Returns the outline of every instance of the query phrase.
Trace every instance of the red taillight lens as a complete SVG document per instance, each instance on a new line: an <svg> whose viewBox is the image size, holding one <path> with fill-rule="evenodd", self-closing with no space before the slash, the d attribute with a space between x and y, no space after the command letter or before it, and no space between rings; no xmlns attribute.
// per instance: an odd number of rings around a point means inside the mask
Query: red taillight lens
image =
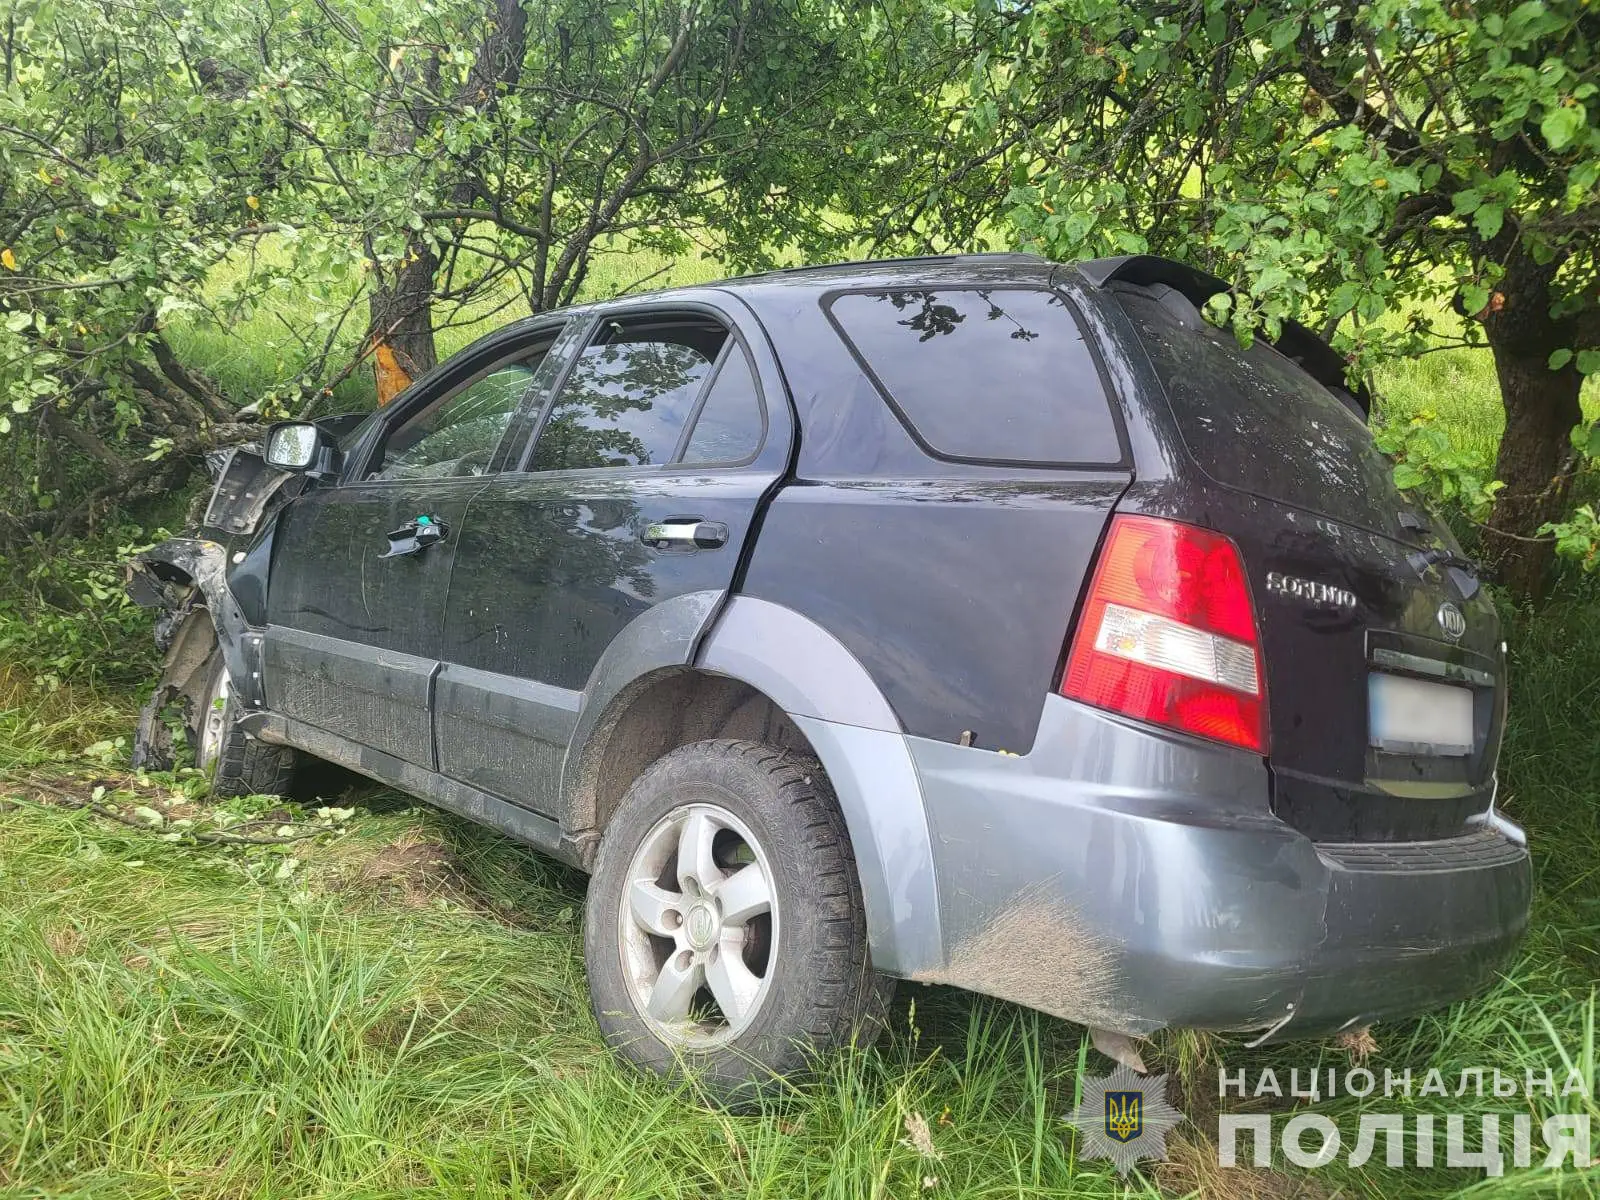
<svg viewBox="0 0 1600 1200"><path fill-rule="evenodd" d="M1116 515L1113 520L1069 654L1060 690L1065 696L1140 719L1265 753L1268 743L1263 662L1253 610L1237 548L1227 537L1195 526L1144 516Z"/></svg>

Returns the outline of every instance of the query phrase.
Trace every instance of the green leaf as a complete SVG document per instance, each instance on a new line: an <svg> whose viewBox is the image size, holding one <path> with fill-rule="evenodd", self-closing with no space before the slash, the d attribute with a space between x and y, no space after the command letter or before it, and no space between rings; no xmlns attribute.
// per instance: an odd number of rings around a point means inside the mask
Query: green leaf
<svg viewBox="0 0 1600 1200"><path fill-rule="evenodd" d="M1473 212L1473 225L1479 236L1486 240L1491 239L1497 235L1503 225L1504 209L1500 203L1490 201L1482 204Z"/></svg>
<svg viewBox="0 0 1600 1200"><path fill-rule="evenodd" d="M31 326L33 322L32 314L26 311L15 311L8 314L5 321L5 328L10 332L19 333Z"/></svg>
<svg viewBox="0 0 1600 1200"><path fill-rule="evenodd" d="M1572 432L1572 441L1575 449L1591 460L1600 460L1600 422L1586 426L1576 426Z"/></svg>
<svg viewBox="0 0 1600 1200"><path fill-rule="evenodd" d="M1302 24L1297 20L1280 20L1274 27L1271 34L1270 41L1273 50L1280 51L1293 44L1300 34Z"/></svg>
<svg viewBox="0 0 1600 1200"><path fill-rule="evenodd" d="M1573 359L1573 350L1566 348L1561 348L1551 353L1547 361L1550 371L1559 370Z"/></svg>
<svg viewBox="0 0 1600 1200"><path fill-rule="evenodd" d="M1426 480L1425 475L1415 467L1407 463L1396 464L1393 473L1394 485L1401 490L1411 490L1422 486Z"/></svg>
<svg viewBox="0 0 1600 1200"><path fill-rule="evenodd" d="M1552 150L1560 150L1573 141L1583 130L1587 122L1587 114L1583 105L1574 101L1561 104L1548 110L1540 124L1541 133Z"/></svg>
<svg viewBox="0 0 1600 1200"><path fill-rule="evenodd" d="M1329 300L1328 313L1329 317L1341 317L1352 310L1362 295L1362 287L1357 281L1348 280L1336 287Z"/></svg>
<svg viewBox="0 0 1600 1200"><path fill-rule="evenodd" d="M1587 376L1600 374L1600 350L1591 349L1578 352L1576 357L1578 371L1583 375Z"/></svg>

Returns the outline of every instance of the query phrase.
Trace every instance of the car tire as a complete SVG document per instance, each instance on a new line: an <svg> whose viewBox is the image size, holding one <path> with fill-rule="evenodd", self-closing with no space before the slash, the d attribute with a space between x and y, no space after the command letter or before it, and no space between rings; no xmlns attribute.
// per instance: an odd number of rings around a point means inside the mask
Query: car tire
<svg viewBox="0 0 1600 1200"><path fill-rule="evenodd" d="M285 796L291 794L300 757L294 748L273 745L248 736L236 726L240 708L233 694L226 666L220 649L213 651L206 667L208 674L200 705L193 715L193 734L197 768L211 774L213 795L229 797L262 794Z"/></svg>
<svg viewBox="0 0 1600 1200"><path fill-rule="evenodd" d="M828 782L816 760L768 745L735 739L687 744L658 760L634 781L604 832L586 902L585 953L593 1011L607 1041L628 1063L665 1076L685 1069L719 1103L751 1101L777 1081L803 1073L817 1054L849 1042L864 1045L878 1034L893 983L870 968L863 905L848 833Z"/></svg>

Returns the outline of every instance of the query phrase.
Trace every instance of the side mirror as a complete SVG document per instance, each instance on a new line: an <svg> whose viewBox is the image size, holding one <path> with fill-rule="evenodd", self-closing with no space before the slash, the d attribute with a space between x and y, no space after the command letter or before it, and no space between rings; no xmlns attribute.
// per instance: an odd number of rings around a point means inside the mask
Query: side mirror
<svg viewBox="0 0 1600 1200"><path fill-rule="evenodd" d="M324 461L332 450L326 436L316 424L310 422L286 421L269 426L264 442L263 458L268 466L278 470L297 473L323 469Z"/></svg>

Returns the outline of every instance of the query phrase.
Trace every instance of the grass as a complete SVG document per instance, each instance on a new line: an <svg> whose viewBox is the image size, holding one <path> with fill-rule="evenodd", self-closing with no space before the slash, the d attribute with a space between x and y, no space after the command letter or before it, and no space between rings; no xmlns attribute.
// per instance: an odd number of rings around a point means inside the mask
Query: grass
<svg viewBox="0 0 1600 1200"><path fill-rule="evenodd" d="M244 820L316 820L306 811L261 798L214 810L194 778L133 779L121 764L139 695L120 672L66 671L54 644L80 645L17 603L0 609L0 790L0 1196L385 1196L760 1197L1263 1196L1600 1195L1600 1169L1561 1173L1364 1167L1221 1171L1212 1148L1218 1069L1343 1070L1351 1053L1325 1041L1246 1051L1229 1039L1159 1034L1145 1059L1178 1079L1174 1097L1190 1115L1166 1163L1122 1180L1102 1161L1086 1159L1062 1118L1074 1108L1084 1076L1109 1069L1077 1028L1003 1003L934 988L902 986L886 1037L819 1065L819 1076L755 1114L730 1115L701 1104L691 1084L667 1085L630 1074L607 1056L587 1007L581 959L582 878L476 827L385 792L330 777L325 798L353 810L292 845L200 846L171 833ZM1595 1096L1596 981L1600 979L1600 608L1580 587L1536 616L1509 613L1514 695L1502 768L1501 804L1533 835L1538 886L1531 935L1508 977L1484 996L1437 1014L1378 1027L1372 1069L1442 1070L1453 1086L1462 1068L1581 1070ZM1491 448L1499 426L1492 372L1481 352L1457 351L1390 368L1383 380L1391 414L1431 409L1464 436ZM172 333L183 355L237 390L269 386L297 344L265 311L234 339L196 325ZM1412 1097L1401 1109L1468 1114L1471 1145L1480 1112L1552 1111L1560 1101ZM1395 1110L1380 1097L1319 1103L1352 1145L1360 1113ZM591 282L598 295L667 264L637 259L615 262ZM161 826L144 830L84 809L99 787L127 820L136 805L154 811ZM97 646L126 619L114 612L81 645ZM675 264L686 277L716 275L710 263ZM458 349L475 331L451 330L440 348ZM306 303L278 307L293 322L310 314ZM1564 1102L1600 1119L1594 1100Z"/></svg>
<svg viewBox="0 0 1600 1200"><path fill-rule="evenodd" d="M1600 1194L1600 1174L1517 1172L1495 1181L1461 1170L1220 1171L1201 1135L1216 1108L1216 1068L1345 1069L1350 1055L1328 1042L1246 1051L1222 1039L1158 1036L1148 1059L1184 1079L1183 1105L1202 1126L1185 1132L1171 1163L1124 1183L1102 1162L1080 1159L1062 1117L1073 1108L1081 1072L1108 1069L1074 1027L1009 1005L939 989L902 987L886 1038L823 1065L821 1077L755 1115L728 1115L702 1105L692 1089L635 1077L607 1057L587 1008L581 961L582 878L502 839L381 790L330 788L356 811L320 836L288 847L204 847L166 839L75 808L30 783L50 749L103 740L131 722L130 698L65 684L41 702L17 684L0 697L0 795L13 796L0 815L0 1190L10 1195L385 1196L431 1191L460 1196L999 1196L1451 1194L1472 1184L1487 1193ZM1481 998L1412 1022L1379 1026L1373 1069L1443 1070L1453 1086L1462 1067L1581 1069L1595 1086L1595 980L1600 977L1600 770L1589 714L1600 691L1600 632L1560 608L1516 628L1516 703L1504 767L1506 808L1533 830L1540 882L1533 931L1510 978ZM76 759L43 777L70 794L128 784L124 771ZM150 783L141 792L170 818L209 807L193 780ZM1528 1102L1412 1099L1414 1111L1515 1111ZM1362 1103L1343 1098L1322 1105L1352 1141ZM916 1113L927 1119L937 1159L920 1153L905 1124ZM275 800L233 813L288 819Z"/></svg>

